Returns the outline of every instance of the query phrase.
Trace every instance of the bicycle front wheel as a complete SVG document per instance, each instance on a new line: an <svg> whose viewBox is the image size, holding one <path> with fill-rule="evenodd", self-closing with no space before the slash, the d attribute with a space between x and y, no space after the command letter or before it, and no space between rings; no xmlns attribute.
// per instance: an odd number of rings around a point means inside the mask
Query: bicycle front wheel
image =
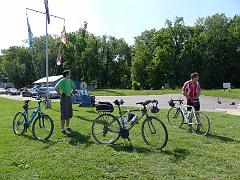
<svg viewBox="0 0 240 180"><path fill-rule="evenodd" d="M40 115L34 120L32 130L34 137L39 140L46 140L50 138L52 134L54 129L54 125L52 119L47 115L43 114L41 115Z"/></svg>
<svg viewBox="0 0 240 180"><path fill-rule="evenodd" d="M148 145L162 149L163 148L166 146L168 139L168 134L167 129L164 123L158 118L150 116L143 121L142 126L142 135L144 142Z"/></svg>
<svg viewBox="0 0 240 180"><path fill-rule="evenodd" d="M210 129L210 122L208 117L205 113L201 112L196 112L196 117L192 125L192 130L195 134L199 135L203 135L205 136L209 133Z"/></svg>
<svg viewBox="0 0 240 180"><path fill-rule="evenodd" d="M25 120L24 113L20 112L19 112L14 116L13 125L13 130L16 135L20 135L24 133L26 128L25 125Z"/></svg>
<svg viewBox="0 0 240 180"><path fill-rule="evenodd" d="M168 121L171 126L174 127L181 127L184 121L184 119L182 111L181 112L180 108L171 107L173 108L169 109L167 116Z"/></svg>
<svg viewBox="0 0 240 180"><path fill-rule="evenodd" d="M120 123L116 117L110 114L102 114L96 118L92 125L92 134L94 138L98 143L103 144L113 144L119 139L120 133L120 127L121 129Z"/></svg>

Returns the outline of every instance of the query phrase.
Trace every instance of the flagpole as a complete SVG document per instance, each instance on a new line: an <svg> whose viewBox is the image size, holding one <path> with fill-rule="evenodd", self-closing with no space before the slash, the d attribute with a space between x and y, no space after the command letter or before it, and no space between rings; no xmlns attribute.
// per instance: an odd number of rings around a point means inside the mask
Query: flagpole
<svg viewBox="0 0 240 180"><path fill-rule="evenodd" d="M51 101L49 101L49 83L48 76L49 78L48 65L49 67L48 63L49 65L48 60L48 16L46 13L46 48L45 52L46 56L46 83L47 87L46 100L46 108L51 108Z"/></svg>
<svg viewBox="0 0 240 180"><path fill-rule="evenodd" d="M46 63L46 84L47 88L46 99L46 108L51 108L51 101L49 99L49 66L48 49L48 24L50 23L49 16L53 16L52 17L64 20L64 26L65 24L65 18L60 17L53 15L49 14L49 11L48 13L35 10L34 9L26 8L26 10L28 10L38 13L45 14L46 16L46 45L45 49Z"/></svg>

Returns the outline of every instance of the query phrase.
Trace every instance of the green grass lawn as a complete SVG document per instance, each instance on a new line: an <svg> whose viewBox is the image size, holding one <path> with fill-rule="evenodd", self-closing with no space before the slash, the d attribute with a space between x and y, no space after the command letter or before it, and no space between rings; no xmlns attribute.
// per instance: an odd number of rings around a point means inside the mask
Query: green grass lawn
<svg viewBox="0 0 240 180"><path fill-rule="evenodd" d="M174 90L167 90L169 89L163 90L141 90L123 89L96 89L92 91L90 91L90 94L92 94L96 96L124 96L141 95L155 95L170 94L181 93L181 91L180 89Z"/></svg>
<svg viewBox="0 0 240 180"><path fill-rule="evenodd" d="M209 96L221 97L225 98L240 99L240 89L231 89L229 92L228 90L224 91L223 89L217 89L215 90L202 90L202 95Z"/></svg>
<svg viewBox="0 0 240 180"><path fill-rule="evenodd" d="M49 141L43 142L34 140L31 132L29 130L24 136L16 136L12 130L12 121L14 114L22 108L22 101L16 101L0 98L0 107L1 111L0 116L1 127L0 140L0 179L105 179L205 179L239 179L240 175L240 162L239 158L240 140L240 122L239 117L227 115L220 113L208 113L211 123L211 129L209 137L199 137L187 131L186 128L182 129L172 129L167 122L166 117L167 110L160 110L158 115L167 126L169 134L169 140L167 145L163 151L152 148L144 144L141 135L141 123L135 126L130 135L132 142L132 146L126 141L120 138L116 145L103 145L97 144L91 135L91 125L97 114L93 108L80 108L74 104L74 116L72 120L72 124L73 134L63 135L60 132L59 117L59 103L53 103L53 108L43 111L51 116L55 124L55 129L53 135Z"/></svg>
<svg viewBox="0 0 240 180"><path fill-rule="evenodd" d="M92 91L90 91L90 94L92 94L96 96L123 96L142 95L153 95L172 94L179 94L181 93L181 89L179 88L175 90L167 90L169 89L161 90L140 90L122 89L96 89ZM223 89L211 90L204 90L203 88L202 93L202 95L207 96L212 96L219 97L236 99L240 99L240 89L233 89L230 91L226 90L225 92Z"/></svg>

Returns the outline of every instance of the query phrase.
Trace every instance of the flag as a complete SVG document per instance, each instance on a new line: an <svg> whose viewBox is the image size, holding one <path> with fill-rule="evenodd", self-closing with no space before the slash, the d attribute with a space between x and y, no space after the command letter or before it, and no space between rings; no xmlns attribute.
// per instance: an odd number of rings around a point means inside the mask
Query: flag
<svg viewBox="0 0 240 180"><path fill-rule="evenodd" d="M50 17L48 4L48 0L44 0L45 7L46 13L48 24L50 24Z"/></svg>
<svg viewBox="0 0 240 180"><path fill-rule="evenodd" d="M59 49L56 61L57 65L61 65L61 60L60 47Z"/></svg>
<svg viewBox="0 0 240 180"><path fill-rule="evenodd" d="M30 49L31 48L34 42L34 40L33 33L32 33L28 18L28 15L27 17L27 21L28 33L29 41L28 41Z"/></svg>
<svg viewBox="0 0 240 180"><path fill-rule="evenodd" d="M61 39L62 43L66 45L67 43L67 37L65 27L65 26L64 24L63 29L61 33Z"/></svg>

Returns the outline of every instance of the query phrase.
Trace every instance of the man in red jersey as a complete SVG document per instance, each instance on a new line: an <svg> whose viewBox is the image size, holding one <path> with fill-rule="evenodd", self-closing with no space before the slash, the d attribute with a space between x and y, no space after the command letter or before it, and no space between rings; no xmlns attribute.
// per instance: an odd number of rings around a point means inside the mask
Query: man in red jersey
<svg viewBox="0 0 240 180"><path fill-rule="evenodd" d="M182 89L182 93L187 99L187 105L194 106L195 110L198 111L200 110L200 106L199 97L201 93L200 83L198 82L199 76L199 74L195 72L191 74L191 80L185 82L183 87ZM188 108L189 112L191 109L192 108Z"/></svg>

